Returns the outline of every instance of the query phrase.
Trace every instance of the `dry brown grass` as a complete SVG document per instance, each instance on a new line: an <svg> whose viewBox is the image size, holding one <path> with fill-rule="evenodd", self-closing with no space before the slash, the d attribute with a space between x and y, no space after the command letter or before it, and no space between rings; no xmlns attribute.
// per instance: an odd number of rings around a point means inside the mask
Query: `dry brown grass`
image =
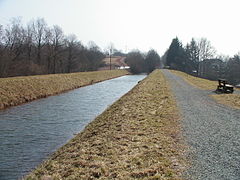
<svg viewBox="0 0 240 180"><path fill-rule="evenodd" d="M205 79L192 76L180 71L171 70L171 72L172 72L182 77L189 83L192 85L201 89L208 90L215 90L217 87L218 83L217 81L213 81Z"/></svg>
<svg viewBox="0 0 240 180"><path fill-rule="evenodd" d="M26 180L46 178L53 179L120 179L124 180L129 179L149 179L174 180L179 179L184 168L184 163L183 152L184 146L181 138L178 112L168 84L160 70L155 71L124 96L105 111L86 127L83 131L61 148L29 175L25 178Z"/></svg>
<svg viewBox="0 0 240 180"><path fill-rule="evenodd" d="M240 94L215 94L217 95L212 95L213 98L218 102L222 104L224 104L237 109L240 109Z"/></svg>
<svg viewBox="0 0 240 180"><path fill-rule="evenodd" d="M0 109L2 109L11 106L17 105L37 99L48 96L53 95L69 90L88 85L94 83L120 76L127 74L128 72L124 70L113 70L111 71L103 71L85 72L66 74L43 75L31 76L20 77L6 78L0 78Z"/></svg>
<svg viewBox="0 0 240 180"><path fill-rule="evenodd" d="M172 71L174 70L170 71L182 77L188 82L193 85L199 88L206 90L214 90L217 88L218 84L218 82L216 81L212 81L200 78L195 77L179 71ZM215 95L210 95L219 103L224 104L234 108L240 109L240 94L217 94ZM236 91L238 91L240 90L235 88Z"/></svg>

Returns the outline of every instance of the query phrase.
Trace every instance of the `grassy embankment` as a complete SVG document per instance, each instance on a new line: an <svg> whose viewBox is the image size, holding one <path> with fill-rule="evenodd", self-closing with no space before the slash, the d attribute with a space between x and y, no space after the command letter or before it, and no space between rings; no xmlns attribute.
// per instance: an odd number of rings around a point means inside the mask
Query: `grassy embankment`
<svg viewBox="0 0 240 180"><path fill-rule="evenodd" d="M199 88L206 90L216 90L217 86L218 86L218 82L216 81L212 81L196 77L192 76L182 72L178 71L171 71L178 75L182 77L188 82L193 85ZM233 107L239 109L240 109L240 94L218 94L214 95L211 95L216 101L222 104L229 105L227 106ZM237 90L236 87L235 90Z"/></svg>
<svg viewBox="0 0 240 180"><path fill-rule="evenodd" d="M111 106L86 127L83 131L61 148L29 175L25 178L29 180L34 179L104 179L159 179L163 180L168 179L181 179L180 176L185 166L184 165L183 151L184 147L181 137L178 112L167 82L161 72L158 70L152 73L129 92Z"/></svg>
<svg viewBox="0 0 240 180"><path fill-rule="evenodd" d="M0 78L0 109L2 109L11 106L17 105L37 99L53 95L87 85L116 77L128 74L128 72L124 70L114 70L110 71L103 71L85 72L65 74L43 75L32 76L18 77L4 78Z"/></svg>

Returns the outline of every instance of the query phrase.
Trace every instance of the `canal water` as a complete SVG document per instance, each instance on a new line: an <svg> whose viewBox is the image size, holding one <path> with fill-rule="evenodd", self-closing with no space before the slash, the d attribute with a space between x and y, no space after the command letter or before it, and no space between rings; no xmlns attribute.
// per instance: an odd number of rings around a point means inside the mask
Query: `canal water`
<svg viewBox="0 0 240 180"><path fill-rule="evenodd" d="M62 94L38 100L19 106L0 111L0 180L10 180L18 179L25 175L45 159L52 153L67 142L69 140L74 137L74 134L79 133L90 122L97 116L103 112L106 108L130 90L141 80L147 76L144 75L128 75L81 88Z"/></svg>

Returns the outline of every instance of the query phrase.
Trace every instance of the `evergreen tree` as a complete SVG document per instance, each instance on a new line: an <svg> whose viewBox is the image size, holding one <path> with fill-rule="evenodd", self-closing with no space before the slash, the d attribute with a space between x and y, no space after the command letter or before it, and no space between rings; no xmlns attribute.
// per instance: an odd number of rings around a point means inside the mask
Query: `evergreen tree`
<svg viewBox="0 0 240 180"><path fill-rule="evenodd" d="M240 55L236 54L238 55L234 55L234 57L229 59L229 61L227 63L227 71L226 73L228 81L233 84L236 85L240 83Z"/></svg>
<svg viewBox="0 0 240 180"><path fill-rule="evenodd" d="M191 41L191 42L186 45L185 50L187 59L185 60L187 61L186 64L187 68L186 66L186 72L191 73L194 71L197 71L198 67L199 59L199 48L197 43L193 37Z"/></svg>
<svg viewBox="0 0 240 180"><path fill-rule="evenodd" d="M171 44L168 50L166 61L166 65L169 66L170 66L171 69L175 69L183 71L185 71L186 59L187 58L186 55L184 48L183 48L181 43L178 39L177 37L173 39Z"/></svg>

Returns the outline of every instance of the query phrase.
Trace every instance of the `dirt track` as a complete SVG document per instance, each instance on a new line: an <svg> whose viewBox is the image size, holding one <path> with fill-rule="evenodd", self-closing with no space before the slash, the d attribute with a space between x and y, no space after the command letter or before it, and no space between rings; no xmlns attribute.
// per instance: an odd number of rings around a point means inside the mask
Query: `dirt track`
<svg viewBox="0 0 240 180"><path fill-rule="evenodd" d="M190 148L189 156L192 162L192 166L185 175L185 179L200 179L204 180L209 179L215 180L240 179L240 110L230 108L215 102L209 95L214 93L210 91L201 90L187 83L181 78L167 70L163 70L164 74L171 83L172 90L176 97L178 105L181 111L182 117L182 125L185 137Z"/></svg>

